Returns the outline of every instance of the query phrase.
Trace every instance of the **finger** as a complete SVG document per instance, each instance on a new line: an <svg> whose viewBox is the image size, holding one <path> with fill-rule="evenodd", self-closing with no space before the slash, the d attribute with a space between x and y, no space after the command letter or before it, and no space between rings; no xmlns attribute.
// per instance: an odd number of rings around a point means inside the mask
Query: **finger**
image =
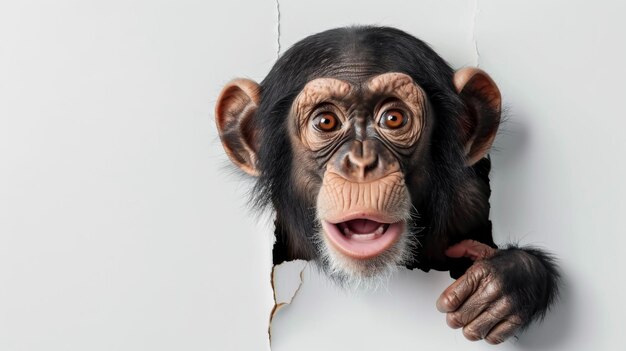
<svg viewBox="0 0 626 351"><path fill-rule="evenodd" d="M473 266L462 276L453 283L441 294L436 303L437 309L441 312L446 313L455 311L464 303L466 299L476 291L486 274L485 270L475 266Z"/></svg>
<svg viewBox="0 0 626 351"><path fill-rule="evenodd" d="M517 330L521 327L522 323L519 317L512 316L501 322L491 329L485 338L486 342L493 345L498 344L503 342L510 337L514 335Z"/></svg>
<svg viewBox="0 0 626 351"><path fill-rule="evenodd" d="M497 250L487 245L474 240L464 240L448 248L445 252L446 256L453 258L459 258L464 257L469 258L475 261L491 257L497 252Z"/></svg>
<svg viewBox="0 0 626 351"><path fill-rule="evenodd" d="M463 328L463 333L466 338L473 341L484 339L488 334L492 328L506 318L511 312L511 306L506 300L500 299L494 305L493 303Z"/></svg>
<svg viewBox="0 0 626 351"><path fill-rule="evenodd" d="M453 283L441 294L436 303L436 306L439 311L444 313L448 312L452 312L458 309L465 301L476 289L478 284L475 280L468 279L466 273Z"/></svg>
<svg viewBox="0 0 626 351"><path fill-rule="evenodd" d="M499 311L502 316L499 320L508 315L510 311L504 305L500 306L502 303L495 303L501 295L500 291L494 287L493 283L487 281L483 279L477 291L470 296L456 311L447 314L446 321L449 326L455 329L469 325L483 313L489 309L496 308L498 313ZM485 335L489 330L491 327L485 331Z"/></svg>

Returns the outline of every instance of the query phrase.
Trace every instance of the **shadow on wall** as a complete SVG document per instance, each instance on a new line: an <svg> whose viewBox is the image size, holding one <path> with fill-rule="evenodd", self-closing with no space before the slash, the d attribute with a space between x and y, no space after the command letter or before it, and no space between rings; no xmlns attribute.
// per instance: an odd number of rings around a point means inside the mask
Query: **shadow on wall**
<svg viewBox="0 0 626 351"><path fill-rule="evenodd" d="M566 339L570 338L573 330L573 321L575 317L575 306L573 292L569 284L569 275L563 271L565 267L561 264L562 275L559 300L546 315L545 320L532 323L526 331L519 334L518 340L514 342L516 348L532 350L542 349L553 349L563 344ZM521 161L525 156L532 138L529 126L523 122L528 120L528 112L516 104L514 112L512 107L506 106L503 121L491 152L492 157L495 153L497 159L494 162L494 168L501 170L514 169L520 166ZM520 198L517 194L526 190L519 188L509 196L503 195L512 189L493 189L501 198L512 199L505 202L511 202ZM503 238L503 233L494 232L494 239L499 244L504 244L513 241L524 240L517 235L512 234L513 239ZM524 184L523 188L532 189L532 184ZM514 204L507 204L506 208L512 208ZM517 214L508 214L513 217Z"/></svg>
<svg viewBox="0 0 626 351"><path fill-rule="evenodd" d="M494 162L493 167L495 168L504 169L516 164L520 158L527 150L529 143L530 136L528 126L520 122L525 119L520 114L520 112L513 113L511 107L505 106L500 126L494 143L490 151L491 156L497 155L497 163Z"/></svg>

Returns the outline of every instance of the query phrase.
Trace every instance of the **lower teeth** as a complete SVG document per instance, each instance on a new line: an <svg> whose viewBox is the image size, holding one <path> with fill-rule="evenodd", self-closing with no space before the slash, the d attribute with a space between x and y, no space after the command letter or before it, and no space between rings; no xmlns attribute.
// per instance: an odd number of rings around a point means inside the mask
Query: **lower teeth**
<svg viewBox="0 0 626 351"><path fill-rule="evenodd" d="M374 232L370 233L355 233L353 232L346 226L343 227L343 234L348 238L352 238L354 235L358 238L364 239L368 239L377 237L383 234L385 230L387 225L381 224Z"/></svg>

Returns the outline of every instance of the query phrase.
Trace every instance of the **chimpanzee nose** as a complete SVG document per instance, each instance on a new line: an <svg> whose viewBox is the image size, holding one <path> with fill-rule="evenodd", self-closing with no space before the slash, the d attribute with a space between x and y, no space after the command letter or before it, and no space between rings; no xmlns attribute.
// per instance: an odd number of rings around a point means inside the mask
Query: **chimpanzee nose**
<svg viewBox="0 0 626 351"><path fill-rule="evenodd" d="M362 141L356 140L352 142L344 145L338 151L333 167L333 171L341 175L347 179L355 181L368 182L381 178L395 171L399 170L399 165L396 159L386 147L376 140L368 140Z"/></svg>

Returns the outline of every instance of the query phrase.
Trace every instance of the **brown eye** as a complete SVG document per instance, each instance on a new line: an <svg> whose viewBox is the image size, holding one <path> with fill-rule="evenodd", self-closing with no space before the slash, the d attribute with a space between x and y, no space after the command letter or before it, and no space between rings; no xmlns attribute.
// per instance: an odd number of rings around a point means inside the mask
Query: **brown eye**
<svg viewBox="0 0 626 351"><path fill-rule="evenodd" d="M316 128L321 131L328 132L332 131L337 130L340 124L337 116L332 113L325 112L318 115L314 118L313 123Z"/></svg>
<svg viewBox="0 0 626 351"><path fill-rule="evenodd" d="M401 110L391 109L393 110L388 110L383 113L380 122L380 126L390 129L396 129L401 127L406 124L407 119L404 115Z"/></svg>

